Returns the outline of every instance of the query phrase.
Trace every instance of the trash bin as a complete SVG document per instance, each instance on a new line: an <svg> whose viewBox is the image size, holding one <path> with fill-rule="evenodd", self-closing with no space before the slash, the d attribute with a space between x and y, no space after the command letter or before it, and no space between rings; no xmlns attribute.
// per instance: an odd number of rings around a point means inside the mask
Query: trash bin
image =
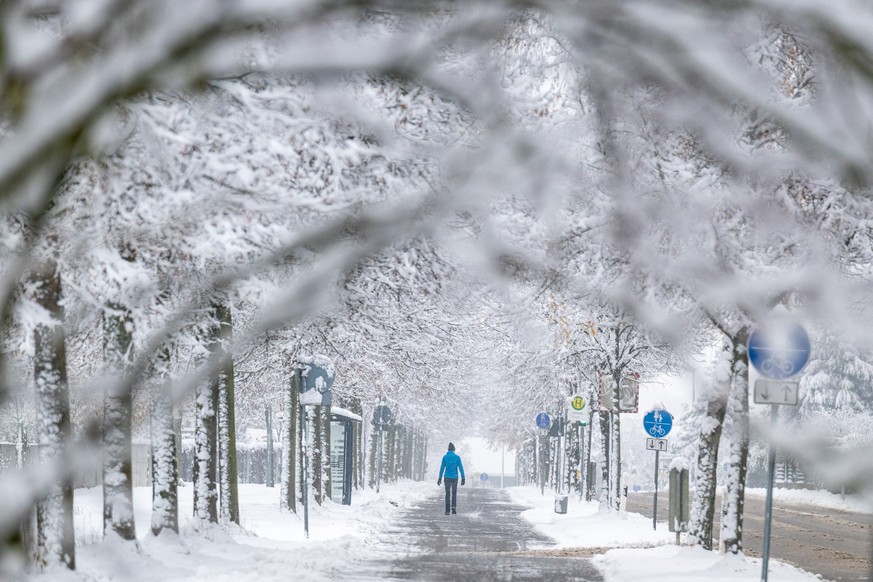
<svg viewBox="0 0 873 582"><path fill-rule="evenodd" d="M555 495L555 500L554 509L555 513L562 514L566 514L568 507L568 495L562 495L558 494L560 495Z"/></svg>

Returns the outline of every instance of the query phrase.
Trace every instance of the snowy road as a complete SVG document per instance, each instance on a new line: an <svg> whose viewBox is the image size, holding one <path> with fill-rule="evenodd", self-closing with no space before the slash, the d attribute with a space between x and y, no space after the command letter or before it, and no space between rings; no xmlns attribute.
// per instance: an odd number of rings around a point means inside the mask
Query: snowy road
<svg viewBox="0 0 873 582"><path fill-rule="evenodd" d="M380 545L386 548L378 560L359 565L349 579L442 581L447 580L510 581L540 581L549 579L571 581L602 581L600 573L587 559L559 557L529 550L533 547L549 546L551 540L538 533L519 516L525 508L512 504L507 493L498 490L459 488L458 515L446 516L443 512L442 490L435 487L433 496L401 513L393 526L380 536Z"/></svg>
<svg viewBox="0 0 873 582"><path fill-rule="evenodd" d="M867 515L808 505L791 504L784 502L774 503L774 519L772 529L772 556L819 575L825 579L839 582L870 579L871 517ZM744 527L746 551L749 556L760 556L763 542L763 528L764 498L754 495L747 495ZM652 517L652 494L639 493L628 495L628 510ZM668 514L667 495L661 491L658 506L659 527L667 528L666 519ZM716 511L714 531L718 531L719 516Z"/></svg>

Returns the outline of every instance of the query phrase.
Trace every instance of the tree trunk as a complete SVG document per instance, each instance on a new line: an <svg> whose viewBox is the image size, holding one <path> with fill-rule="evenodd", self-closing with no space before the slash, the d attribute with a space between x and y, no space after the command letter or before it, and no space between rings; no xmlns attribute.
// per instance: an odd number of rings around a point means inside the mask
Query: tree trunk
<svg viewBox="0 0 873 582"><path fill-rule="evenodd" d="M218 348L227 360L218 374L218 424L220 484L220 511L222 520L239 524L238 474L236 444L235 407L235 380L233 360L230 351L233 339L232 311L226 303L214 303L213 308L218 323L220 343Z"/></svg>
<svg viewBox="0 0 873 582"><path fill-rule="evenodd" d="M296 368L291 371L290 381L286 388L284 396L284 419L282 427L282 462L280 505L282 509L289 510L296 513L296 473L298 459L297 450L299 445L297 436L300 380L299 372Z"/></svg>
<svg viewBox="0 0 873 582"><path fill-rule="evenodd" d="M132 471L132 427L131 423L132 409L131 391L122 385L122 380L128 369L131 356L132 334L132 321L129 311L120 304L109 304L104 313L104 345L107 373L114 378L104 396L103 426L103 535L114 532L124 540L136 540L133 506Z"/></svg>
<svg viewBox="0 0 873 582"><path fill-rule="evenodd" d="M195 389L195 442L193 474L193 485L194 519L202 524L207 522L218 523L217 497L217 485L218 453L217 448L217 415L219 383L217 377L203 383ZM211 333L209 351L213 353L219 349L217 334L214 328Z"/></svg>
<svg viewBox="0 0 873 582"><path fill-rule="evenodd" d="M324 499L324 473L322 469L324 462L324 416L321 411L322 406L309 406L311 420L309 433L312 437L310 462L309 469L312 479L312 491L315 496L315 502L320 505Z"/></svg>
<svg viewBox="0 0 873 582"><path fill-rule="evenodd" d="M721 543L726 551L736 554L743 550L742 534L743 530L744 496L749 450L749 410L748 391L749 387L747 346L750 329L743 327L734 337L727 340L732 345L731 356L731 386L727 409L727 414L730 421L730 453L726 495L722 505L721 534Z"/></svg>
<svg viewBox="0 0 873 582"><path fill-rule="evenodd" d="M370 430L369 439L367 471L368 477L368 485L371 489L376 487L377 475L377 465L378 443L378 433L375 427Z"/></svg>
<svg viewBox="0 0 873 582"><path fill-rule="evenodd" d="M718 451L727 405L727 385L711 386L707 395L706 413L699 425L697 468L695 478L695 492L691 508L688 539L690 544L700 544L704 549L711 550L716 494L718 458ZM720 360L728 359L724 366L730 366L732 346L725 342Z"/></svg>
<svg viewBox="0 0 873 582"><path fill-rule="evenodd" d="M34 333L34 380L36 388L37 432L40 461L46 465L61 463L66 445L71 438L69 391L66 368L66 349L63 319L61 279L55 261L48 261L33 275L34 299L46 312L49 317L36 327ZM62 565L75 570L75 543L73 523L73 490L72 475L54 484L48 494L37 505L37 527L36 556L37 564L43 568Z"/></svg>
<svg viewBox="0 0 873 582"><path fill-rule="evenodd" d="M321 434L320 439L321 451L320 449L321 463L319 470L322 481L322 489L321 496L322 500L328 499L332 499L332 479L331 456L330 440L331 418L331 406L317 406L320 417L320 426Z"/></svg>
<svg viewBox="0 0 873 582"><path fill-rule="evenodd" d="M581 453L578 422L567 422L566 449L565 482L568 493L578 489L580 476L577 472L580 465Z"/></svg>
<svg viewBox="0 0 873 582"><path fill-rule="evenodd" d="M170 394L169 367L169 350L163 349L158 354L157 376L164 379L163 383L155 385L153 393L151 421L152 425L153 481L151 531L156 537L166 528L178 533L178 455L173 402Z"/></svg>
<svg viewBox="0 0 873 582"><path fill-rule="evenodd" d="M600 498L599 502L601 511L605 511L612 507L610 497L611 489L609 485L610 481L610 444L611 440L610 427L610 413L607 411L599 411L601 446L601 474L602 478Z"/></svg>

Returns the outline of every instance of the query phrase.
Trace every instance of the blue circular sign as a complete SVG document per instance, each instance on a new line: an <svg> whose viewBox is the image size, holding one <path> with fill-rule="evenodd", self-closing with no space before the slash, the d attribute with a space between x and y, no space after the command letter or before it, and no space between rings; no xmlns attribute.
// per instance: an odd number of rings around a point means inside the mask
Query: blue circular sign
<svg viewBox="0 0 873 582"><path fill-rule="evenodd" d="M799 324L792 322L775 322L755 329L750 336L748 348L749 359L752 364L761 375L771 379L784 379L795 375L800 372L809 360L811 349L809 337L805 329Z"/></svg>
<svg viewBox="0 0 873 582"><path fill-rule="evenodd" d="M541 412L535 417L536 426L541 429L548 429L551 424L551 420L549 415L545 412Z"/></svg>
<svg viewBox="0 0 873 582"><path fill-rule="evenodd" d="M649 412L645 415L643 420L645 431L651 436L657 438L664 438L671 431L672 427L673 418L671 414L665 410L657 409Z"/></svg>
<svg viewBox="0 0 873 582"><path fill-rule="evenodd" d="M481 473L480 480L483 481L488 481L489 477L487 473Z"/></svg>

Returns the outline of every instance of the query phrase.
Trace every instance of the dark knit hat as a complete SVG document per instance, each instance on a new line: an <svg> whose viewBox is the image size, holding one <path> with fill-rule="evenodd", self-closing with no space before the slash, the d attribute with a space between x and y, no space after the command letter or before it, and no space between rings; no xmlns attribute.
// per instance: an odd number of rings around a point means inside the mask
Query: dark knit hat
<svg viewBox="0 0 873 582"><path fill-rule="evenodd" d="M455 447L453 443L451 441L448 445L448 450L451 451L455 451Z"/></svg>

